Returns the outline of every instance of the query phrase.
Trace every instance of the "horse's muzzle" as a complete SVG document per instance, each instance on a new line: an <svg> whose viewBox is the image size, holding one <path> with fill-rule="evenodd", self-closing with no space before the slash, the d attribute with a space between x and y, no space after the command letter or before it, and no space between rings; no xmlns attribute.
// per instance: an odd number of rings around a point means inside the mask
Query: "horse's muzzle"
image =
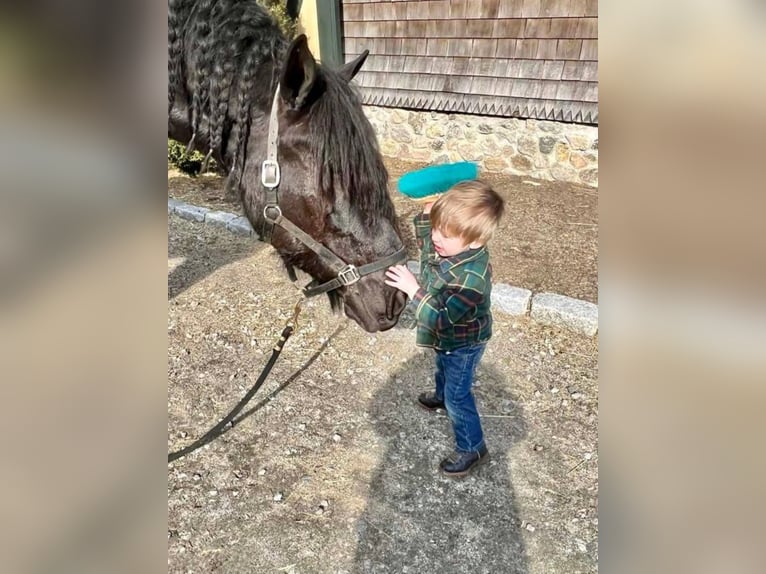
<svg viewBox="0 0 766 574"><path fill-rule="evenodd" d="M405 294L384 284L382 279L372 276L368 276L347 289L344 295L344 306L346 315L357 323L368 332L386 331L396 325L398 319L406 304L407 299Z"/></svg>

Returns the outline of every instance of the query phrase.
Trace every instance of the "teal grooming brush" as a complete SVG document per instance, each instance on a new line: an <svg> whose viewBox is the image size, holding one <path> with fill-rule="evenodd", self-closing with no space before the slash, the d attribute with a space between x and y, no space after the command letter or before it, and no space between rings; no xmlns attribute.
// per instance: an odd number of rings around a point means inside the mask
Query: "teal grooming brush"
<svg viewBox="0 0 766 574"><path fill-rule="evenodd" d="M457 162L428 167L407 173L398 180L398 191L417 202L424 203L435 201L438 195L447 191L459 182L476 179L478 175L478 165L472 162Z"/></svg>

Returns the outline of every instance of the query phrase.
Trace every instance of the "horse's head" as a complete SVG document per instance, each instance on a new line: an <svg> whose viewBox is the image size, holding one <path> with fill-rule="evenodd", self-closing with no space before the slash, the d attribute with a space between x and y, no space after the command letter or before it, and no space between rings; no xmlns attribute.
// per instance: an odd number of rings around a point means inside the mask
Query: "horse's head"
<svg viewBox="0 0 766 574"><path fill-rule="evenodd" d="M345 262L358 267L384 259L402 249L403 243L396 229L395 211L387 190L388 175L377 146L376 137L349 82L365 61L366 53L338 70L329 69L316 62L307 45L305 36L300 35L288 48L280 72L277 105L278 131L277 155L281 173L278 189L278 204L282 215ZM384 284L383 269L361 277L357 282L328 292L334 309L345 308L345 313L369 332L389 329L395 324L406 303L406 295ZM281 226L274 226L271 240L288 269L296 267L311 275L319 284L337 277L337 269ZM244 202L257 230L263 227L264 191L261 187L261 170L264 157L264 144L249 149ZM260 125L259 133L268 133L268 127Z"/></svg>

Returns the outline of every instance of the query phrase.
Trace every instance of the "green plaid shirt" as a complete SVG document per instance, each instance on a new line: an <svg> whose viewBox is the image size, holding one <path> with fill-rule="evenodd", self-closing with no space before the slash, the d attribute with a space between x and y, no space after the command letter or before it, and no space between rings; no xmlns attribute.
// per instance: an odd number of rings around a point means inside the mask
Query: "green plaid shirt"
<svg viewBox="0 0 766 574"><path fill-rule="evenodd" d="M414 218L415 231L421 252L421 287L412 299L416 305L417 332L416 345L447 351L490 340L492 332L492 319L490 304L492 271L486 246L476 249L470 249L455 256L444 258L435 253L431 237L430 215L420 214Z"/></svg>

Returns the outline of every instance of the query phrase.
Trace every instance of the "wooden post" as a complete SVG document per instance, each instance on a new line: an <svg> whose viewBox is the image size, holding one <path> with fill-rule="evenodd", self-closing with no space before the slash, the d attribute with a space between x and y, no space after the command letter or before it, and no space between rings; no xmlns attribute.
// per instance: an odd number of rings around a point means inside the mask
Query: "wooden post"
<svg viewBox="0 0 766 574"><path fill-rule="evenodd" d="M303 33L307 36L308 46L315 58L321 59L321 53L319 40L318 17L318 11L317 0L304 0L300 3L299 20L299 33Z"/></svg>
<svg viewBox="0 0 766 574"><path fill-rule="evenodd" d="M321 58L323 63L335 68L339 67L344 64L344 59L342 47L342 27L340 5L340 0L316 0L317 6L318 27Z"/></svg>

